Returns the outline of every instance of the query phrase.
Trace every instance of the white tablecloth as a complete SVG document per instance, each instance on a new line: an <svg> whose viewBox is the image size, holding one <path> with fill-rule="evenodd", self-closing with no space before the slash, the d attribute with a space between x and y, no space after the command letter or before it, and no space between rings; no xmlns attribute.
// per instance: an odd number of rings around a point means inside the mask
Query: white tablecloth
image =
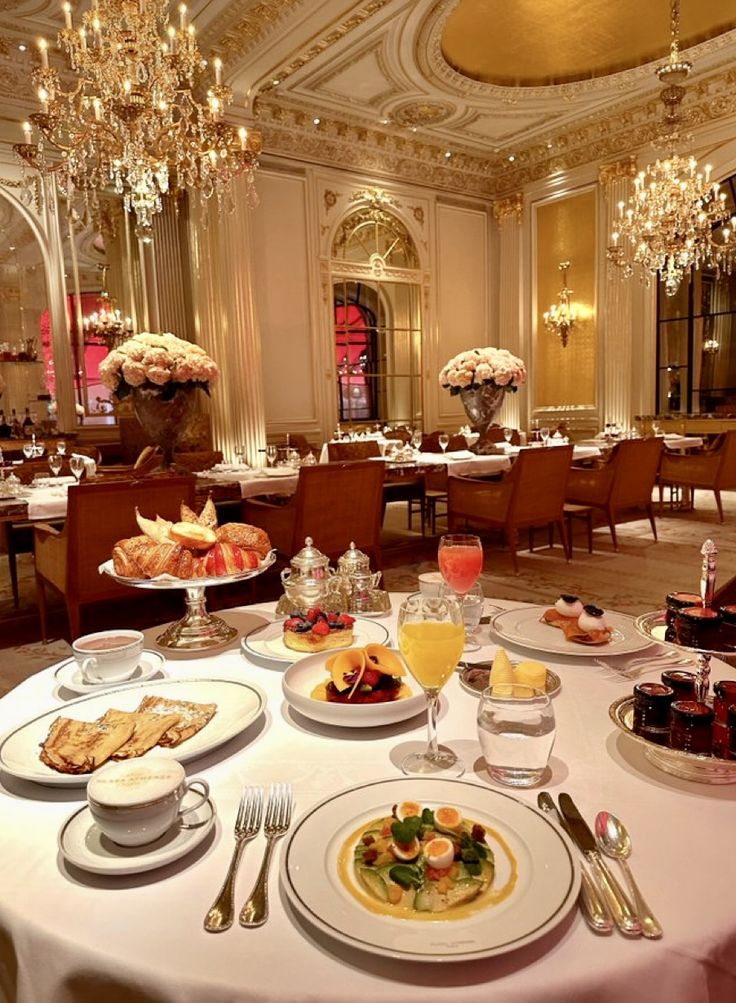
<svg viewBox="0 0 736 1003"><path fill-rule="evenodd" d="M271 878L271 918L263 928L210 935L201 928L204 916L222 882L232 849L232 826L242 784L289 780L294 786L298 815L335 790L400 773L394 764L409 744L425 742L422 719L379 730L354 731L326 728L293 715L281 699L281 670L255 667L241 656L237 643L215 657L180 657L166 664L170 676L225 676L255 680L269 695L266 717L221 749L188 765L187 774L206 776L219 814L217 833L190 856L157 872L111 880L68 868L56 850L58 828L81 803L82 791L42 788L0 775L0 998L26 1003L133 1003L378 1003L618 1003L645 999L649 1003L726 1003L736 999L736 855L734 851L736 787L710 787L678 780L651 767L633 742L618 734L608 718L608 705L632 685L584 658L549 662L562 678L562 691L554 700L558 730L548 790L570 792L589 821L603 807L625 820L633 839L633 868L666 933L661 941L628 940L616 933L606 938L592 934L576 910L557 929L533 945L504 956L471 963L434 965L383 960L340 946L300 924L282 898L276 876L283 840L277 847ZM462 690L456 676L447 684L438 726L440 738L464 757L467 779L484 787L494 787L480 764L475 731L476 698ZM51 669L30 678L0 701L3 727L8 729L56 704ZM262 837L246 847L236 886L236 906L242 905L255 878L264 844ZM224 613L242 632L254 624L253 610ZM536 791L521 791L518 798L535 804ZM494 649L488 645L472 659L488 657ZM723 667L713 675L736 675Z"/></svg>
<svg viewBox="0 0 736 1003"><path fill-rule="evenodd" d="M28 510L28 518L33 520L54 519L65 518L67 510L67 495L68 483L54 485L30 486L27 494Z"/></svg>
<svg viewBox="0 0 736 1003"><path fill-rule="evenodd" d="M378 445L382 457L390 447L403 445L403 440L383 436L383 435L374 434L348 439L332 439L330 443L347 442L356 442L375 441ZM319 463L325 463L329 462L329 456L328 443L323 443L318 460Z"/></svg>
<svg viewBox="0 0 736 1003"><path fill-rule="evenodd" d="M598 446L592 445L573 444L573 460L577 461L596 458L601 456L601 450ZM501 444L507 456L517 456L522 449L528 449L549 448L558 445L550 439L547 447L540 445L517 446Z"/></svg>
<svg viewBox="0 0 736 1003"><path fill-rule="evenodd" d="M673 433L668 433L663 436L664 445L666 449L681 452L686 452L693 449L701 448L704 441L702 437L677 435Z"/></svg>
<svg viewBox="0 0 736 1003"><path fill-rule="evenodd" d="M231 469L227 470L206 471L197 475L197 480L205 486L208 482L235 483L239 485L242 498L248 498L266 494L283 495L290 495L295 492L298 478L298 470L290 471L285 475L276 476L267 474L264 469L249 469L233 465Z"/></svg>

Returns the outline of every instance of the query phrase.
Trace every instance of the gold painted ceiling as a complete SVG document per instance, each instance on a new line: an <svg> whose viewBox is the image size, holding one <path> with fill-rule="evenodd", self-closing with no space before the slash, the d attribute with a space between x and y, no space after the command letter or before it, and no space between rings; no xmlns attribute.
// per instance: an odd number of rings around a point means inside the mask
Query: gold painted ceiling
<svg viewBox="0 0 736 1003"><path fill-rule="evenodd" d="M655 67L666 58L669 38L669 0L319 0L191 0L189 7L205 54L224 58L225 80L236 93L230 116L238 124L256 121L264 135L264 154L356 170L379 177L396 177L431 188L495 199L517 191L530 182L596 162L615 161L642 150L658 130L661 117ZM684 104L694 124L728 123L727 135L736 136L736 27L736 0L683 0L683 43L695 67ZM39 34L53 40L63 21L59 0L0 0L0 139L18 141L19 123L34 107L29 78ZM50 58L63 66L62 55L52 49ZM81 0L74 10L85 9L91 0Z"/></svg>

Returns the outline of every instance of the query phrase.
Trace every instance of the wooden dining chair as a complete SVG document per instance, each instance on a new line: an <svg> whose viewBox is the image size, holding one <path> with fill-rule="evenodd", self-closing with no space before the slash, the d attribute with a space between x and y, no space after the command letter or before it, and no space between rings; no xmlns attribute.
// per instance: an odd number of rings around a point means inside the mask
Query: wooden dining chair
<svg viewBox="0 0 736 1003"><path fill-rule="evenodd" d="M147 598L147 592L121 585L109 576L98 572L99 566L111 557L113 546L118 540L139 534L135 513L136 505L144 516L153 518L157 515L178 522L181 502L194 506L195 481L192 476L124 480L102 480L69 486L66 522L61 532L46 523L34 524L35 576L43 642L47 641L47 620L46 589L50 584L65 596L72 639L80 635L81 608L100 602L123 598L127 600Z"/></svg>
<svg viewBox="0 0 736 1003"><path fill-rule="evenodd" d="M710 448L682 455L665 451L662 456L659 472L659 509L661 515L662 509L664 487L690 489L693 508L696 488L713 491L719 515L720 523L725 522L720 491L736 489L736 429L725 433Z"/></svg>
<svg viewBox="0 0 736 1003"><path fill-rule="evenodd" d="M243 521L260 527L268 533L273 546L285 557L290 558L303 548L306 537L311 537L316 547L332 560L341 556L353 541L357 548L372 556L377 567L381 567L380 531L383 499L384 464L367 461L322 464L300 467L296 492L286 504L277 505L260 499L243 499L241 512Z"/></svg>
<svg viewBox="0 0 736 1003"><path fill-rule="evenodd" d="M344 461L354 461L363 460L381 455L380 446L376 440L359 440L357 441L347 441L331 442L327 444L329 462Z"/></svg>
<svg viewBox="0 0 736 1003"><path fill-rule="evenodd" d="M573 446L523 450L509 471L499 481L489 481L472 478L449 476L448 481L448 520L450 533L469 526L484 527L503 530L510 553L514 570L518 574L517 546L519 529L548 526L551 546L553 528L557 528L567 560L572 558L563 512L566 485L572 457Z"/></svg>
<svg viewBox="0 0 736 1003"><path fill-rule="evenodd" d="M605 462L598 468L575 468L571 470L567 488L566 501L572 504L598 508L605 512L615 550L617 550L616 523L620 514L629 509L643 508L647 512L655 541L657 533L652 502L652 495L662 453L662 441L657 438L634 440L623 440L614 446Z"/></svg>

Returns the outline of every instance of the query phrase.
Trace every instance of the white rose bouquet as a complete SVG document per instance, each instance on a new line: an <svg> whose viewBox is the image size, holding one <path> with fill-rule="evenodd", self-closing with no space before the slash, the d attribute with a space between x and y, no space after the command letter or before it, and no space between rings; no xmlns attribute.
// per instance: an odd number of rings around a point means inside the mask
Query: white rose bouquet
<svg viewBox="0 0 736 1003"><path fill-rule="evenodd" d="M199 387L209 394L209 388L218 378L219 370L217 365L200 346L178 338L170 333L154 333L140 332L109 352L100 365L99 370L101 381L120 400L136 388L160 391L161 398L168 399L173 397L177 389L187 386Z"/></svg>
<svg viewBox="0 0 736 1003"><path fill-rule="evenodd" d="M489 347L468 350L457 355L448 361L439 374L439 382L442 387L450 390L451 395L458 395L462 389L478 389L483 385L491 385L509 392L514 392L525 383L527 374L524 362L505 349Z"/></svg>

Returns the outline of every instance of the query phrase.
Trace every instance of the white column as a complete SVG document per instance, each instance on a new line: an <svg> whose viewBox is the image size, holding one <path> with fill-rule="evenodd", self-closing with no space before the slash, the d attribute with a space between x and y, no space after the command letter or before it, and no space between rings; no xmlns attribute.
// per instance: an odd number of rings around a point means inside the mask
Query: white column
<svg viewBox="0 0 736 1003"><path fill-rule="evenodd" d="M494 216L498 222L499 238L499 318L498 335L494 343L522 358L522 340L521 253L522 249L521 226L523 211L523 198L521 193L494 203ZM521 397L526 391L522 389L514 393L507 393L498 419L501 424L514 428L521 428L526 416L522 414Z"/></svg>
<svg viewBox="0 0 736 1003"><path fill-rule="evenodd" d="M626 276L624 269L605 261L605 248L610 244L619 210L618 203L627 202L630 191L630 180L637 171L633 158L602 167L599 172L599 181L603 190L603 266L601 278L601 323L602 331L601 348L602 396L601 417L604 422L617 422L625 428L631 427L639 401L635 391L635 375L632 369L633 359L633 295L637 278ZM641 353L637 353L639 360L643 361Z"/></svg>
<svg viewBox="0 0 736 1003"><path fill-rule="evenodd" d="M39 186L42 192L41 216L47 240L48 256L47 263L48 299L56 390L57 422L60 431L74 431L77 427L74 390L74 369L66 307L66 287L64 277L64 265L63 246L59 221L59 205L55 178L52 174L44 176Z"/></svg>
<svg viewBox="0 0 736 1003"><path fill-rule="evenodd" d="M237 445L244 443L247 461L253 465L264 462L259 450L265 448L266 437L262 383L261 343L254 300L251 263L250 212L246 202L244 179L235 181L235 211L218 216L215 205L202 208L196 199L192 199L190 228L194 298L195 339L220 366L220 379L213 389L209 406L214 446L231 458Z"/></svg>

